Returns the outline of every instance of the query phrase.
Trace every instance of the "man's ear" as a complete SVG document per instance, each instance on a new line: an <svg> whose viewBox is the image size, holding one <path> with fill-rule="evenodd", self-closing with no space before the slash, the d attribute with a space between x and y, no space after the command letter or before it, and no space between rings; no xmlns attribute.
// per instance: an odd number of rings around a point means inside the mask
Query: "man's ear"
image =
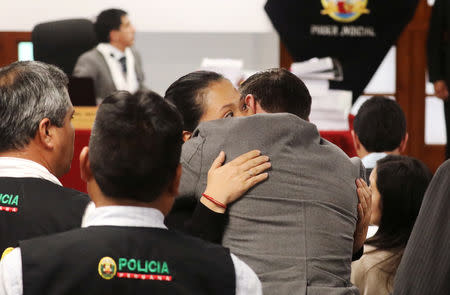
<svg viewBox="0 0 450 295"><path fill-rule="evenodd" d="M402 153L405 151L409 137L408 133L406 132L404 137L401 142L399 146L399 152Z"/></svg>
<svg viewBox="0 0 450 295"><path fill-rule="evenodd" d="M116 39L117 34L117 30L111 30L109 33L109 40L110 42L114 42Z"/></svg>
<svg viewBox="0 0 450 295"><path fill-rule="evenodd" d="M176 169L175 176L173 180L168 189L169 193L175 197L178 196L179 190L180 181L182 172L182 168L181 164L179 164Z"/></svg>
<svg viewBox="0 0 450 295"><path fill-rule="evenodd" d="M351 129L351 133L353 140L354 147L357 152L361 149L361 144L358 137L353 129L352 131Z"/></svg>
<svg viewBox="0 0 450 295"><path fill-rule="evenodd" d="M183 130L182 134L182 138L184 142L185 142L191 138L192 136L192 132L191 132L184 130Z"/></svg>
<svg viewBox="0 0 450 295"><path fill-rule="evenodd" d="M246 104L250 111L251 115L256 114L257 108L257 103L253 95L248 93L244 99L244 103Z"/></svg>
<svg viewBox="0 0 450 295"><path fill-rule="evenodd" d="M57 126L53 126L48 118L45 118L40 121L36 137L38 137L39 140L46 149L53 149L54 145L54 140L53 142L54 136L54 128Z"/></svg>
<svg viewBox="0 0 450 295"><path fill-rule="evenodd" d="M89 155L89 149L87 146L83 148L80 154L79 161L80 159L80 171L81 179L86 182L88 182L93 177L92 172L90 168Z"/></svg>

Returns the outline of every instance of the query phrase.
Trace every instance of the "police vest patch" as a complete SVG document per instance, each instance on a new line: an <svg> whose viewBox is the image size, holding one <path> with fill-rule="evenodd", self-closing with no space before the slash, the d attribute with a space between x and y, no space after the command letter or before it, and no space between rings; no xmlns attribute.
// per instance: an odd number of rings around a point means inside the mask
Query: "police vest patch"
<svg viewBox="0 0 450 295"><path fill-rule="evenodd" d="M147 260L143 260L131 258L118 258L118 266L113 258L109 257L103 257L100 261L98 267L98 271L101 277L108 280L117 275L118 278L133 279L149 280L168 281L172 281L172 277L170 274L168 265L166 261Z"/></svg>
<svg viewBox="0 0 450 295"><path fill-rule="evenodd" d="M0 194L0 211L11 212L18 212L19 195L7 194Z"/></svg>
<svg viewBox="0 0 450 295"><path fill-rule="evenodd" d="M114 260L110 257L104 257L99 261L98 268L98 272L103 279L109 280L113 278L116 274L117 270L117 266Z"/></svg>

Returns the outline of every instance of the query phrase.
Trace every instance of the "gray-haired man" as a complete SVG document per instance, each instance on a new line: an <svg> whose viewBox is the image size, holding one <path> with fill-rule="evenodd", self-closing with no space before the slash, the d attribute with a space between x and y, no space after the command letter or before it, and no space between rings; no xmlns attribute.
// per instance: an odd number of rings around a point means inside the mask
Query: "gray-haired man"
<svg viewBox="0 0 450 295"><path fill-rule="evenodd" d="M68 80L65 74L56 67L38 62L17 62L0 69L0 237L0 254L5 248L17 246L18 240L64 231L80 226L82 217L89 200L85 195L77 191L62 187L58 179L69 170L73 155L74 131L71 121L74 111L67 90Z"/></svg>

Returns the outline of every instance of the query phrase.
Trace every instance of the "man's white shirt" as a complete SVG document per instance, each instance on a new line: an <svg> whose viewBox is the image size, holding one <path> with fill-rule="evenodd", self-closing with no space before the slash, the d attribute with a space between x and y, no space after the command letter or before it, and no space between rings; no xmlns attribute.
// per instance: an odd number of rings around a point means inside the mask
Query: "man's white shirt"
<svg viewBox="0 0 450 295"><path fill-rule="evenodd" d="M377 161L387 156L387 154L382 152L372 152L374 153L370 153L361 159L362 163L363 163L365 168L375 168L376 164Z"/></svg>
<svg viewBox="0 0 450 295"><path fill-rule="evenodd" d="M382 152L376 153L378 152L372 152L374 153L370 153L361 159L365 167L371 169L375 168L377 161L387 156L387 154ZM368 229L368 230L366 238L367 239L375 235L378 229L378 226L372 225L370 225Z"/></svg>
<svg viewBox="0 0 450 295"><path fill-rule="evenodd" d="M26 178L38 178L47 180L56 184L62 186L61 182L59 181L57 177L52 174L43 166L33 161L21 158L9 157L0 157L0 177Z"/></svg>

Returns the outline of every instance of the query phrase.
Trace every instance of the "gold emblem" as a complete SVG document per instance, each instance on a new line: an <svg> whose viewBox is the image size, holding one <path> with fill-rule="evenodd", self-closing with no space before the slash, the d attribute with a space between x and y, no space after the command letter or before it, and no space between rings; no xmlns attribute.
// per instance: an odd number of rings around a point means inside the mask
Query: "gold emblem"
<svg viewBox="0 0 450 295"><path fill-rule="evenodd" d="M116 274L117 270L117 266L115 260L110 257L103 257L99 262L98 267L98 271L100 275L103 279L109 280L113 278Z"/></svg>
<svg viewBox="0 0 450 295"><path fill-rule="evenodd" d="M359 18L363 14L369 14L370 12L367 8L368 0L321 0L322 5L324 9L321 12L322 15L328 15L335 20L341 22L347 22L345 23L351 22Z"/></svg>

